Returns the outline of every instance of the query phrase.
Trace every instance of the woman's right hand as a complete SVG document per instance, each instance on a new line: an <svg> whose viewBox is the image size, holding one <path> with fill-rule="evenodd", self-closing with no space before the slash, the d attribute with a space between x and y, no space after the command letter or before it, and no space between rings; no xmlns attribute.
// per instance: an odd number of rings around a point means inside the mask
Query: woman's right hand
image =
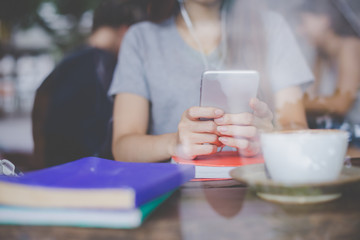
<svg viewBox="0 0 360 240"><path fill-rule="evenodd" d="M178 126L178 130L176 134L176 139L174 149L175 156L176 155L186 159L193 159L199 155L206 155L211 154L216 152L218 147L222 145L218 140L219 134L217 131L217 126L212 119L220 118L224 115L224 111L220 109L216 108L208 107L191 107L184 112ZM209 120L199 120L201 119L211 119Z"/></svg>

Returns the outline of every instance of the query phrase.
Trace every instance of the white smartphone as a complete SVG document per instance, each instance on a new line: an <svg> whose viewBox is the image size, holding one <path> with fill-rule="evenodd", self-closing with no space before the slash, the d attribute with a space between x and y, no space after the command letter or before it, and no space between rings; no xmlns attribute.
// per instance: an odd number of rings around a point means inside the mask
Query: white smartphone
<svg viewBox="0 0 360 240"><path fill-rule="evenodd" d="M216 107L222 109L226 113L230 113L232 114L246 112L253 112L249 105L250 99L256 97L259 84L259 75L257 71L205 71L202 75L201 81L200 100L200 106L209 107Z"/></svg>

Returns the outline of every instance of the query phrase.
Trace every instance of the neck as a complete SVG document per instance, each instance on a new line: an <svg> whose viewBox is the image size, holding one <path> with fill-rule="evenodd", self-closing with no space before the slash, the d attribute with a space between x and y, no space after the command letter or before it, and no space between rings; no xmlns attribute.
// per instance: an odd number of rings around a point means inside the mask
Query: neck
<svg viewBox="0 0 360 240"><path fill-rule="evenodd" d="M179 30L180 34L187 44L199 51L201 51L205 54L208 54L214 50L219 44L221 40L221 17L220 10L222 1L218 0L214 0L210 3L199 3L195 1L187 0L184 5L193 25L194 35L193 35L188 27L185 22L181 14L178 15L176 19L176 24Z"/></svg>
<svg viewBox="0 0 360 240"><path fill-rule="evenodd" d="M199 3L192 1L185 1L184 5L188 13L194 27L194 28L198 28L200 26L207 25L218 24L220 20L220 15L221 1L215 1L211 3ZM182 20L183 22L183 19L179 16Z"/></svg>

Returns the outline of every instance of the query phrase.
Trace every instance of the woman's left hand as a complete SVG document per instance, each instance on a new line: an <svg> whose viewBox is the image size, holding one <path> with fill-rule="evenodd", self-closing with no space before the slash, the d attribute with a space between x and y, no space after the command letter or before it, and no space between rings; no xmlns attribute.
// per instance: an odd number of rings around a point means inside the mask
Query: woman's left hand
<svg viewBox="0 0 360 240"><path fill-rule="evenodd" d="M250 106L253 110L253 113L246 112L237 114L226 114L222 117L214 120L214 122L218 125L217 130L221 135L218 140L225 145L237 148L241 155L248 156L252 156L257 155L260 151L260 145L258 136L259 130L273 130L273 125L272 121L273 119L273 115L270 109L266 103L261 101L257 98L253 98L250 102Z"/></svg>

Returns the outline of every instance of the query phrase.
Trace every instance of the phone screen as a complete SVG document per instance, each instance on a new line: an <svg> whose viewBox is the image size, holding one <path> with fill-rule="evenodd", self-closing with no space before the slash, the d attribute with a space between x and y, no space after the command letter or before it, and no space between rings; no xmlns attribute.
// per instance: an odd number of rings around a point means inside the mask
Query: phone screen
<svg viewBox="0 0 360 240"><path fill-rule="evenodd" d="M232 114L246 112L253 112L249 105L250 99L256 97L259 84L259 74L255 71L205 71L202 76L201 82L200 99L200 106L209 107L216 107L222 109L226 113L230 113Z"/></svg>

